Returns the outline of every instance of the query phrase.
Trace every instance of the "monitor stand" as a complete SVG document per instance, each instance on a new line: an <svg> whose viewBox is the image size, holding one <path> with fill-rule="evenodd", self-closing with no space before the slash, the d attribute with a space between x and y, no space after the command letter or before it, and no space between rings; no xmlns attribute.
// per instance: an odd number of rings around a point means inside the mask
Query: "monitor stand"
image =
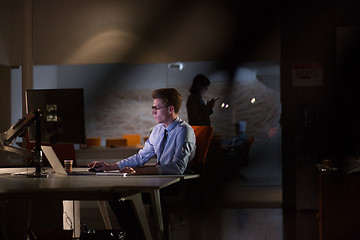
<svg viewBox="0 0 360 240"><path fill-rule="evenodd" d="M34 161L36 169L34 173L32 174L27 175L27 177L32 178L47 178L48 176L49 175L43 172L42 171L42 159L41 140L41 127L40 118L38 118L35 120L36 128L36 135L35 144Z"/></svg>

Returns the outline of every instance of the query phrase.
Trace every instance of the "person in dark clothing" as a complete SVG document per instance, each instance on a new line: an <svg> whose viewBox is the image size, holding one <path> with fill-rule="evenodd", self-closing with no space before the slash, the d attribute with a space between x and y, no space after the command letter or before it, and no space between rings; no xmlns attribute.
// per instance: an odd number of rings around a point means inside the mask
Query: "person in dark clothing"
<svg viewBox="0 0 360 240"><path fill-rule="evenodd" d="M188 123L193 126L211 126L210 120L210 116L213 112L213 109L216 99L213 98L205 103L202 96L207 89L210 84L210 80L206 76L202 74L197 74L193 80L192 86L189 91L191 93L187 100L187 105L186 103L188 118Z"/></svg>

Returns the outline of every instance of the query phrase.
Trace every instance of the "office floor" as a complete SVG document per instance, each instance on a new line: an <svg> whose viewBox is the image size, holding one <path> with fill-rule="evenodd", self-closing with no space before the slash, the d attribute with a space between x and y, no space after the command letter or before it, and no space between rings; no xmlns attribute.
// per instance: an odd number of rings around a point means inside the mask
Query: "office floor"
<svg viewBox="0 0 360 240"><path fill-rule="evenodd" d="M235 239L248 240L313 240L318 239L318 227L316 213L312 211L304 212L285 212L281 207L282 196L281 183L267 179L248 180L246 183L241 179L232 179L224 184L222 188L223 198L215 199L209 202L200 208L186 207L179 209L184 222L182 222L178 215L174 214L171 220L171 240L197 239L198 240L204 239L231 240Z"/></svg>

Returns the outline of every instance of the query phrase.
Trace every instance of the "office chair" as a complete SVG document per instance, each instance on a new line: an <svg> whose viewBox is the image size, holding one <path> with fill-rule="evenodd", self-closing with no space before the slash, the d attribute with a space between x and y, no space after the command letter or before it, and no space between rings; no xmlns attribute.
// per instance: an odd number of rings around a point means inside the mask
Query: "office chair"
<svg viewBox="0 0 360 240"><path fill-rule="evenodd" d="M87 138L86 139L86 147L97 147L101 146L101 138L99 137L89 137Z"/></svg>
<svg viewBox="0 0 360 240"><path fill-rule="evenodd" d="M204 169L206 162L206 158L212 137L213 133L213 127L209 126L192 126L195 134L196 140L196 147L195 156L188 165L185 174L192 174L196 173L200 174L200 181L202 181L202 175L204 175ZM167 205L171 206L169 212L170 215L174 214L178 217L182 226L186 225L186 222L179 211L179 207L184 204L187 190L187 186L189 180L181 180L178 185L174 185L175 190L173 191L174 193L169 192L167 188L165 194L163 194L167 201ZM171 221L169 221L168 228L168 234L170 234L171 228ZM202 186L200 183L200 189L196 188L196 191L201 191Z"/></svg>
<svg viewBox="0 0 360 240"><path fill-rule="evenodd" d="M227 175L228 180L230 180L234 178L235 177L240 177L242 180L247 181L247 178L242 174L241 173L240 169L248 166L250 149L254 140L254 138L253 137L249 137L246 142L242 142L242 143L223 146L224 154L224 159L226 162L225 164L228 166L233 166L229 169L229 173Z"/></svg>
<svg viewBox="0 0 360 240"><path fill-rule="evenodd" d="M136 146L141 144L141 135L139 134L125 134L121 137L124 138L127 140L127 146Z"/></svg>
<svg viewBox="0 0 360 240"><path fill-rule="evenodd" d="M213 127L211 126L192 126L193 129L195 134L196 140L196 150L195 155L191 162L189 163L187 168L186 173L198 173L203 174L203 170L204 166L205 166L207 153L210 145L211 140L213 133Z"/></svg>
<svg viewBox="0 0 360 240"><path fill-rule="evenodd" d="M107 138L106 141L106 148L115 148L124 147L128 145L127 143L127 139L125 138Z"/></svg>

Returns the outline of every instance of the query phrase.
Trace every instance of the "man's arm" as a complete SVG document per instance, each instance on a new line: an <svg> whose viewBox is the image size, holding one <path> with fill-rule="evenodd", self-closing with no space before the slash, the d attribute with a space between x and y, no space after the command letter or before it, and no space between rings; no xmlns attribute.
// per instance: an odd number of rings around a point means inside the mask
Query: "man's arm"
<svg viewBox="0 0 360 240"><path fill-rule="evenodd" d="M156 167L133 167L135 168L129 167L124 167L124 168L120 170L120 172L125 173L137 175L155 175L160 173Z"/></svg>
<svg viewBox="0 0 360 240"><path fill-rule="evenodd" d="M151 134L149 137L149 138L145 143L143 148L139 150L139 152L131 156L116 163L118 166L120 170L121 170L126 167L131 167L133 168L138 167L143 165L151 159L154 155L155 154L153 145L151 144L149 140L151 138Z"/></svg>
<svg viewBox="0 0 360 240"><path fill-rule="evenodd" d="M95 161L87 165L91 168L96 168L98 172L99 171L104 171L119 170L119 166L115 163L116 164L110 164L112 165L105 163L107 162L101 161Z"/></svg>

